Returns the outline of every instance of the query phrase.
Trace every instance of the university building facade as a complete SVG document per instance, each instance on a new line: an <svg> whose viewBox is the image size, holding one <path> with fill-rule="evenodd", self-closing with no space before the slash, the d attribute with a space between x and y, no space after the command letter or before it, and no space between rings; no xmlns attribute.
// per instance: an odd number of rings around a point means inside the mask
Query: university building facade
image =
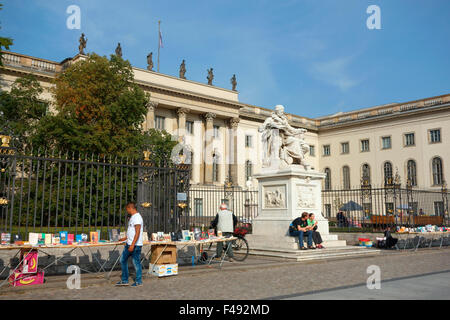
<svg viewBox="0 0 450 320"><path fill-rule="evenodd" d="M397 173L402 184L418 188L440 190L450 176L450 94L401 103L395 103L315 118L308 118L292 114L287 114L292 126L307 128L305 138L310 147L309 162L312 168L327 173L323 189L348 189L361 186L364 181L374 186L382 186L393 181ZM229 179L236 185L246 188L249 180L256 184L252 176L261 169L261 139L258 128L270 114L272 110L240 102L237 91L218 87L134 67L135 82L151 95L143 129L155 128L167 131L188 146L192 156L192 185L222 185ZM73 63L87 57L79 54L74 57L58 62L11 52L4 52L0 77L2 90L8 90L16 78L31 74L37 77L44 89L42 99L53 100L49 90L56 75Z"/></svg>

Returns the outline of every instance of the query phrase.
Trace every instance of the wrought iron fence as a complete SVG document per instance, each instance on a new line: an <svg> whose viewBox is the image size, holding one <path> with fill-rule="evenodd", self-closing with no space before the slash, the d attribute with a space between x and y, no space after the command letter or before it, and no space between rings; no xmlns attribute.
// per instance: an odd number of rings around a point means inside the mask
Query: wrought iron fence
<svg viewBox="0 0 450 320"><path fill-rule="evenodd" d="M322 190L322 197L323 215L330 220L330 229L337 231L356 230L365 230L370 231L383 230L389 227L394 230L397 226L412 227L423 226L429 224L440 226L444 225L448 226L450 221L448 211L448 203L449 193L444 183L441 189L428 190L409 187L402 188L400 184L387 185L374 188L368 184L364 184L358 188L348 189Z"/></svg>
<svg viewBox="0 0 450 320"><path fill-rule="evenodd" d="M162 231L166 232L178 230L182 225L189 226L189 220L180 218L183 207L189 205L188 197L181 201L177 196L188 193L191 167L185 164L155 163L147 152L144 159L122 159L107 157L81 155L74 153L62 155L56 155L38 151L18 155L15 149L9 146L9 142L2 138L3 142L0 148L0 231L19 235L26 241L29 232L54 233L64 230L74 233L84 233L100 230L102 239L108 238L108 231L112 228L124 229L127 222L126 204L131 201L136 202L139 210L143 216L145 229L149 232Z"/></svg>
<svg viewBox="0 0 450 320"><path fill-rule="evenodd" d="M210 222L215 218L221 203L226 203L228 207L236 216L239 222L251 224L252 220L258 215L258 191L245 189L237 186L230 186L225 184L225 186L191 186L190 191L190 200L189 211L186 213L189 217L192 226L203 226L206 228L210 226Z"/></svg>

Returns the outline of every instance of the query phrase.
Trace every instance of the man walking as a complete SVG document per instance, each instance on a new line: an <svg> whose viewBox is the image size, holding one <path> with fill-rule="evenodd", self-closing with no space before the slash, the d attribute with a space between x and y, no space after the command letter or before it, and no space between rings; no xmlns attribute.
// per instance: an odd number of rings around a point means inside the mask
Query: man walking
<svg viewBox="0 0 450 320"><path fill-rule="evenodd" d="M142 268L140 260L141 252L143 244L143 218L137 211L136 205L133 201L127 204L126 209L127 213L131 216L128 223L127 236L126 238L120 239L120 241L127 241L120 260L122 271L121 281L116 283L117 286L128 286L129 271L128 270L128 260L131 255L132 261L136 271L136 279L132 286L133 287L142 286Z"/></svg>
<svg viewBox="0 0 450 320"><path fill-rule="evenodd" d="M227 205L224 203L222 203L218 212L215 218L211 223L212 227L217 229L217 232L221 231L223 236L228 237L233 235L234 229L237 222L237 218L232 212L227 209ZM232 246L231 242L226 242L226 246L225 249L229 258L228 262L233 262L233 255ZM223 249L223 242L217 242L217 256L219 259L222 255Z"/></svg>

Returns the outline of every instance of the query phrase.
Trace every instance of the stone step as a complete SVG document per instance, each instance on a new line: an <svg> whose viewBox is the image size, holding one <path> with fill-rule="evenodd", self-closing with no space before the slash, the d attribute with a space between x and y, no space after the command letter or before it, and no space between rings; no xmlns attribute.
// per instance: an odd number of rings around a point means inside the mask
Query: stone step
<svg viewBox="0 0 450 320"><path fill-rule="evenodd" d="M250 250L249 254L256 255L274 257L290 259L298 261L309 261L313 260L334 259L357 257L370 256L380 254L381 250L373 249L360 249L356 247L352 247L348 248L330 249L303 250L305 251L298 250L294 253L289 250L284 252L280 251L266 250L256 250L254 249Z"/></svg>

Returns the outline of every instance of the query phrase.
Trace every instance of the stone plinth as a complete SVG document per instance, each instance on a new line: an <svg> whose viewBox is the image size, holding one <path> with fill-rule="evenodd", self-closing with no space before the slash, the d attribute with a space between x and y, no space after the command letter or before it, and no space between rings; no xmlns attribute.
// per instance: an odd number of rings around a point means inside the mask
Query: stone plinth
<svg viewBox="0 0 450 320"><path fill-rule="evenodd" d="M302 212L315 213L315 218L318 222L318 230L321 234L324 241L327 245L332 245L332 241L337 240L337 236L329 234L328 220L323 217L321 210L322 206L321 195L321 186L326 174L311 170L306 170L301 166L293 166L289 168L272 171L263 171L254 177L258 180L259 194L259 199L258 216L253 221L252 229L253 229L252 235L248 235L249 244L251 248L266 248L297 249L298 245L295 238L289 236L288 231L289 224L296 218L301 216ZM338 244L345 245L345 242Z"/></svg>

